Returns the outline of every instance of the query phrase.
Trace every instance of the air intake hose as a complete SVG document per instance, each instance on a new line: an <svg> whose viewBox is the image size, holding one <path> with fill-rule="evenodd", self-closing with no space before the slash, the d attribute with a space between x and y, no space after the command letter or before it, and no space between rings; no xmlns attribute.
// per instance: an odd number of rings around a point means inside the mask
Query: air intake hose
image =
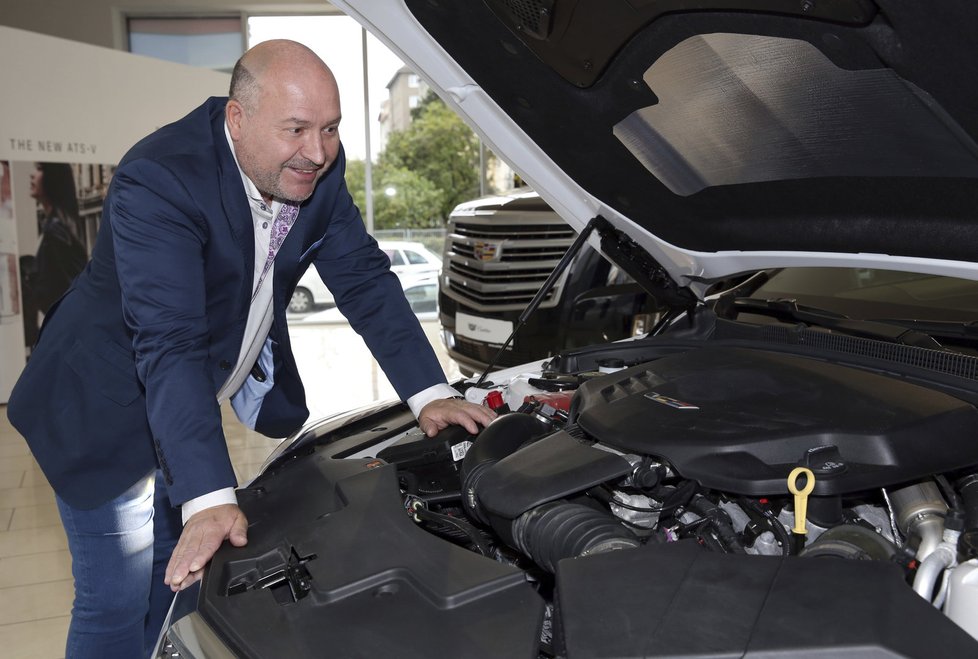
<svg viewBox="0 0 978 659"><path fill-rule="evenodd" d="M526 512L513 522L512 535L516 548L532 558L539 566L554 573L557 563L562 559L640 546L639 540L619 522L607 514L584 505L569 503L565 501L553 501Z"/></svg>
<svg viewBox="0 0 978 659"><path fill-rule="evenodd" d="M553 431L551 425L536 417L524 414L507 414L497 418L482 431L467 452L461 466L463 505L467 513L484 524L489 524L490 520L481 507L476 494L478 482L486 470L524 445Z"/></svg>

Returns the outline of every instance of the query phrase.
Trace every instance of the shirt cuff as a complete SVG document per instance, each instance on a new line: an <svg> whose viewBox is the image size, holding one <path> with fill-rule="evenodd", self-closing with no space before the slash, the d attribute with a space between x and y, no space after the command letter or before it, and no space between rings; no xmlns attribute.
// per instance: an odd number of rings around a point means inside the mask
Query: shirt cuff
<svg viewBox="0 0 978 659"><path fill-rule="evenodd" d="M408 398L406 402L409 407L416 418L418 418L422 409L429 403L436 400L460 397L460 393L446 383L440 383L427 388L419 392Z"/></svg>
<svg viewBox="0 0 978 659"><path fill-rule="evenodd" d="M182 523L185 525L190 518L196 513L211 507L228 504L238 505L234 488L228 487L202 495L187 501L181 506Z"/></svg>

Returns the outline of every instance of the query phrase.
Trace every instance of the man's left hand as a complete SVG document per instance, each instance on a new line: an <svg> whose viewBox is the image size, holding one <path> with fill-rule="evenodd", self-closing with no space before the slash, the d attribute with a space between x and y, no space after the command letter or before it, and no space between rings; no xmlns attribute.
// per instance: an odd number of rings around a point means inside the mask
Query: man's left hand
<svg viewBox="0 0 978 659"><path fill-rule="evenodd" d="M240 508L233 504L224 504L204 509L191 516L187 522L173 551L166 569L164 583L170 586L172 591L177 592L186 588L202 578L204 565L210 561L224 540L229 540L233 546L240 547L247 544L247 534L248 522Z"/></svg>
<svg viewBox="0 0 978 659"><path fill-rule="evenodd" d="M489 408L459 399L438 399L430 402L422 408L418 419L420 429L429 437L433 437L440 431L453 424L461 425L472 435L478 434L480 425L485 426L498 416Z"/></svg>

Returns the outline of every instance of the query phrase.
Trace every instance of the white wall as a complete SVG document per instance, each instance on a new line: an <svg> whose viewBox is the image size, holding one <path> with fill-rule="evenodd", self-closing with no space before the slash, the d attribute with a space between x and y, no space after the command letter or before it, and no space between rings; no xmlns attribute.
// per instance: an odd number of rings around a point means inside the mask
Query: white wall
<svg viewBox="0 0 978 659"><path fill-rule="evenodd" d="M105 163L115 163L133 143L155 128L181 117L210 95L226 95L229 82L227 74L167 62L0 26L0 143L0 159L18 160Z"/></svg>
<svg viewBox="0 0 978 659"><path fill-rule="evenodd" d="M12 161L14 221L0 228L3 251L19 254L31 253L37 237L24 228L36 228L36 209L26 190L30 164L36 161L108 164L116 164L132 144L154 129L181 117L210 96L226 94L230 78L227 74L151 59L109 49L0 26L0 160ZM25 361L21 318L0 324L0 403L5 403Z"/></svg>

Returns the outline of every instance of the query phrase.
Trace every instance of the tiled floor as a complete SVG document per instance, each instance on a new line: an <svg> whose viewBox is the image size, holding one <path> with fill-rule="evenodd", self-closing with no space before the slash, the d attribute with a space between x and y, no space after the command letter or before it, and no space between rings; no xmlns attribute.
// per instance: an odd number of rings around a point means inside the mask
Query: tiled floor
<svg viewBox="0 0 978 659"><path fill-rule="evenodd" d="M72 600L70 558L51 489L32 457L24 441L10 425L6 415L6 406L0 405L0 656L16 659L57 659L64 656L64 643ZM295 322L292 326L292 341L308 391L312 419L382 398L393 398L392 389L357 335L345 324L322 324ZM224 426L231 457L240 482L250 479L277 443L241 426L229 409L225 409ZM437 323L425 321L424 326L450 379L458 377L457 367L446 357L437 340Z"/></svg>

